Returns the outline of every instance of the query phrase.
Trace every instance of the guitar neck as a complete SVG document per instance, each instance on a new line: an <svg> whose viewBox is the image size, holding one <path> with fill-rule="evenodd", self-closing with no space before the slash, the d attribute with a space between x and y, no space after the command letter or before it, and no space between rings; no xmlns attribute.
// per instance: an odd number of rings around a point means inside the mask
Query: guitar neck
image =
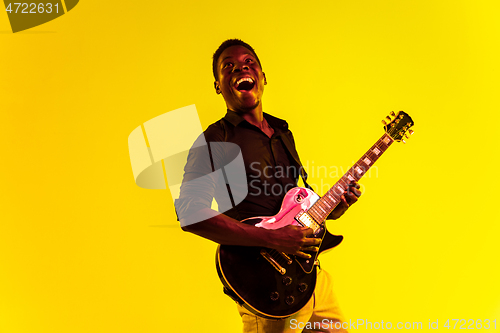
<svg viewBox="0 0 500 333"><path fill-rule="evenodd" d="M394 141L388 133L385 133L353 166L347 171L337 183L333 186L308 210L308 214L318 223L323 223L336 206L340 203L342 194L347 190L348 184L352 181L359 181L363 176Z"/></svg>

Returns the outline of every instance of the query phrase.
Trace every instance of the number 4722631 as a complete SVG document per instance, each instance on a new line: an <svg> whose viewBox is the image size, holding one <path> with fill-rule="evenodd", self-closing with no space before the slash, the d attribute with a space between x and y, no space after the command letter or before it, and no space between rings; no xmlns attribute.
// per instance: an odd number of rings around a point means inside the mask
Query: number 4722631
<svg viewBox="0 0 500 333"><path fill-rule="evenodd" d="M12 12L17 13L35 14L50 13L54 11L57 13L59 12L59 4L57 3L53 5L52 3L29 3L31 4L25 3L9 3L6 9L7 12L12 13ZM12 8L15 7L15 10Z"/></svg>
<svg viewBox="0 0 500 333"><path fill-rule="evenodd" d="M443 327L450 329L486 329L493 328L491 329L496 329L496 319L492 320L486 319L485 320L477 319L476 320L472 319L448 319L445 323ZM451 320L452 324L450 326L450 320Z"/></svg>

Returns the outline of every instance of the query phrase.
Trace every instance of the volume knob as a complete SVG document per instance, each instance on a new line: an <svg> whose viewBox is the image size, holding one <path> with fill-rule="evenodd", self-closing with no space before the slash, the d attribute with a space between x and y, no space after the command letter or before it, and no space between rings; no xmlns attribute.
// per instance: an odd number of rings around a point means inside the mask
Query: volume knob
<svg viewBox="0 0 500 333"><path fill-rule="evenodd" d="M292 282L292 278L288 276L285 276L282 280L282 281L285 286L289 286Z"/></svg>
<svg viewBox="0 0 500 333"><path fill-rule="evenodd" d="M295 300L293 296L289 295L291 296L287 296L285 300L285 301L288 305L292 305L293 304Z"/></svg>
<svg viewBox="0 0 500 333"><path fill-rule="evenodd" d="M271 300L273 301L277 301L279 298L279 293L275 291L271 293L270 296Z"/></svg>
<svg viewBox="0 0 500 333"><path fill-rule="evenodd" d="M301 292L305 292L307 290L308 286L306 283L300 283L298 286L298 290Z"/></svg>

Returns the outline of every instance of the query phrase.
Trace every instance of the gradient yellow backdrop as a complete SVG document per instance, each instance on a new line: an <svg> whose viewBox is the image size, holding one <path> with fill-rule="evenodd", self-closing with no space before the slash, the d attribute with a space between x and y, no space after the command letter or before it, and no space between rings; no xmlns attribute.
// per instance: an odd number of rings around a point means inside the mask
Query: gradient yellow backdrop
<svg viewBox="0 0 500 333"><path fill-rule="evenodd" d="M225 103L214 91L210 55L225 38L241 38L255 47L268 79L263 105L265 111L289 121L303 162L316 172L309 180L317 186L334 183L340 175L324 174L322 167L348 168L382 133L381 121L391 110L405 110L415 119L415 133L406 145L394 145L376 165L376 172L361 181L365 191L361 199L341 220L329 224L331 230L347 237L342 245L322 258L322 265L334 274L337 293L347 318L383 322L422 322L425 330L430 319L442 326L447 318L495 320L500 327L498 176L498 149L499 1L257 1L253 2L209 1L84 1L63 17L28 31L11 34L6 12L0 13L1 192L0 209L0 333L152 332L240 332L240 320L232 301L222 294L214 265L215 244L179 230L170 196L166 190L145 190L135 186L128 156L127 137L134 128L159 114L195 103L204 128L225 114Z"/></svg>

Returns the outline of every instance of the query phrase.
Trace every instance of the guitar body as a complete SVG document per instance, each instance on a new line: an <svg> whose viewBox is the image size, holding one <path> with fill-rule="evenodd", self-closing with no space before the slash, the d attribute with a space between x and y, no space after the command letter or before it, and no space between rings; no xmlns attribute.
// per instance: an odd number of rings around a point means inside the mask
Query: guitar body
<svg viewBox="0 0 500 333"><path fill-rule="evenodd" d="M287 317L297 312L305 306L310 299L314 291L316 283L316 269L315 262L319 253L338 245L344 237L330 234L323 225L313 237L323 239L318 253L310 252L312 258L306 259L280 253L278 251L266 248L222 245L218 247L216 261L218 274L224 286L230 290L228 294L237 300L243 301L243 306L253 313L268 318L282 318ZM241 222L267 229L277 229L289 225L301 225L294 217L306 211L319 199L318 195L309 189L296 187L286 193L279 213L269 217L256 217L247 219Z"/></svg>

